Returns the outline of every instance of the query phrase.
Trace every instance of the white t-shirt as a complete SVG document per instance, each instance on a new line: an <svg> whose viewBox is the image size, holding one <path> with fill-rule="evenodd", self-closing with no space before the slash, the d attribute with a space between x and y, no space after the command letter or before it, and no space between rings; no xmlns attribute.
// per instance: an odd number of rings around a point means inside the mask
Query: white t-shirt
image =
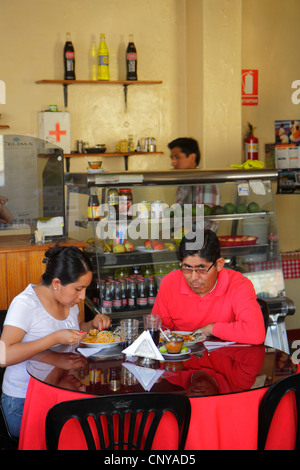
<svg viewBox="0 0 300 470"><path fill-rule="evenodd" d="M34 287L31 283L24 291L14 298L7 312L4 324L20 328L26 332L21 342L27 342L39 339L61 329L74 329L79 330L78 316L79 310L77 305L71 307L68 317L64 320L58 320L48 313L41 303L33 288ZM4 376L2 389L5 394L11 396L21 398L25 398L28 384L30 376L27 372L26 367L27 361L7 367Z"/></svg>

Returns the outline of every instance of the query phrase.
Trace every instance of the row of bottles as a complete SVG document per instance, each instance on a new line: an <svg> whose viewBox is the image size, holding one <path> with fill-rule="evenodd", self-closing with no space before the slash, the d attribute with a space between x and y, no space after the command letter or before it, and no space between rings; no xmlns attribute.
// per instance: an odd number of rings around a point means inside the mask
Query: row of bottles
<svg viewBox="0 0 300 470"><path fill-rule="evenodd" d="M178 268L178 263L160 264L153 267L152 265L127 267L118 267L115 271L114 276L110 275L105 279L98 280L93 291L90 295L94 303L101 307L110 308L114 311L132 310L139 309L152 308L154 304L157 292L159 288L162 278L170 271Z"/></svg>
<svg viewBox="0 0 300 470"><path fill-rule="evenodd" d="M110 80L109 67L109 53L105 38L105 34L101 33L100 36L100 41L98 49L95 43L92 44L90 55L90 76L91 80ZM76 80L75 67L75 50L71 39L71 35L68 31L66 38L66 42L64 48L64 80ZM126 52L126 80L135 81L137 80L137 53L132 34L129 35L129 40Z"/></svg>
<svg viewBox="0 0 300 470"><path fill-rule="evenodd" d="M147 281L143 276L137 276L133 275L128 278L121 278L117 280L110 278L107 280L101 280L100 285L99 302L102 307L111 308L114 312L139 309L152 308L155 301L157 291L153 277L149 277Z"/></svg>
<svg viewBox="0 0 300 470"><path fill-rule="evenodd" d="M133 201L131 189L125 188L120 188L119 190L116 188L110 188L107 193L108 215L107 214L108 220L130 219L132 218L132 207ZM88 220L100 221L100 205L98 195L95 189L91 191L88 202Z"/></svg>

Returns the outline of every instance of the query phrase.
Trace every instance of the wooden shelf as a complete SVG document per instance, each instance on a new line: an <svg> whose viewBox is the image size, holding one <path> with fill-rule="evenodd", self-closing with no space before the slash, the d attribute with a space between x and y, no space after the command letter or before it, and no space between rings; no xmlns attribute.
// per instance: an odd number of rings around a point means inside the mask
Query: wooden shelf
<svg viewBox="0 0 300 470"><path fill-rule="evenodd" d="M10 126L6 125L0 125L0 129L9 129Z"/></svg>
<svg viewBox="0 0 300 470"><path fill-rule="evenodd" d="M138 155L152 155L163 154L163 152L157 151L153 152L107 152L94 154L88 153L78 153L64 154L64 156L67 160L66 161L66 171L69 172L69 159L75 157L99 157L97 158L106 157L124 157L125 165L125 171L129 170L128 169L128 158L129 156Z"/></svg>
<svg viewBox="0 0 300 470"><path fill-rule="evenodd" d="M153 85L162 84L162 81L158 80L139 80L135 81L123 80L106 80L100 81L102 80L97 81L89 80L61 80L43 79L35 82L37 84L48 84L63 85L64 91L64 104L66 108L68 105L68 96L67 87L70 85L122 85L124 89L124 93L125 109L127 109L127 87L130 85Z"/></svg>

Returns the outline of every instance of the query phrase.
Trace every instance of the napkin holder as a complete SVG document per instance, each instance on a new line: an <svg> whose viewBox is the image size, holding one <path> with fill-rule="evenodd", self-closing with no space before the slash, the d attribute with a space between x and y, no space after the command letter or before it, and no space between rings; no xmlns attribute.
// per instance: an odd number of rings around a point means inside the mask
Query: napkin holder
<svg viewBox="0 0 300 470"><path fill-rule="evenodd" d="M122 353L128 355L142 357L161 361L165 361L162 355L155 344L148 330L145 330L132 344L122 351Z"/></svg>

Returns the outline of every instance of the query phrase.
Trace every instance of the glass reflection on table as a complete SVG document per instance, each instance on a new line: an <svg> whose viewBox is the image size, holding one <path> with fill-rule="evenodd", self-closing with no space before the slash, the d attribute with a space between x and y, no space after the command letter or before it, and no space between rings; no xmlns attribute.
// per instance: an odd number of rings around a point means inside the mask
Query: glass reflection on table
<svg viewBox="0 0 300 470"><path fill-rule="evenodd" d="M192 347L192 351L178 360L157 361L151 367L142 367L142 358L122 355L122 344L113 350L105 350L87 358L78 353L76 349L62 347L44 352L37 357L28 361L27 370L31 376L42 382L62 389L97 395L112 395L116 393L146 393L150 392L171 393L183 393L190 397L220 395L239 392L268 386L286 376L297 372L297 366L289 355L273 348L269 348L264 345L253 346L235 344L218 348L213 350L207 350L201 343Z"/></svg>

